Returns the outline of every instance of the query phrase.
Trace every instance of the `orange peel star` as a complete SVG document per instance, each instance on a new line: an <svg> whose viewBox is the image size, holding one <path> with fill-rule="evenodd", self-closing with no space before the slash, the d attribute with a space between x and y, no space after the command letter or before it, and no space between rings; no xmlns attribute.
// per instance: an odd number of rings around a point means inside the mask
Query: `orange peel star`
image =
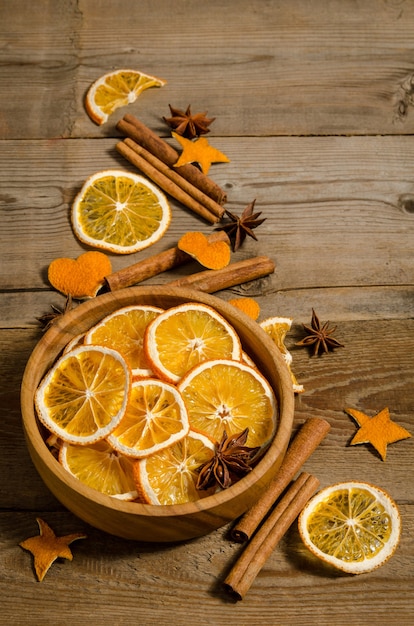
<svg viewBox="0 0 414 626"><path fill-rule="evenodd" d="M194 141L185 138L174 132L172 132L172 136L181 144L183 150L178 160L174 165L174 167L179 167L191 163L199 163L204 174L207 174L212 163L223 162L230 162L229 158L220 151L212 146L205 137L201 137Z"/></svg>
<svg viewBox="0 0 414 626"><path fill-rule="evenodd" d="M78 533L71 534L61 537L57 537L54 532L44 520L36 518L39 528L40 534L22 541L19 545L26 550L30 551L34 557L34 565L36 574L39 581L42 581L50 567L57 558L64 558L71 561L73 557L69 544L78 539L86 538L86 534Z"/></svg>
<svg viewBox="0 0 414 626"><path fill-rule="evenodd" d="M378 452L384 462L386 459L387 445L413 436L404 428L391 420L390 416L389 409L385 408L373 417L371 417L358 410L346 407L345 412L349 414L358 424L360 428L352 440L350 445L370 443Z"/></svg>

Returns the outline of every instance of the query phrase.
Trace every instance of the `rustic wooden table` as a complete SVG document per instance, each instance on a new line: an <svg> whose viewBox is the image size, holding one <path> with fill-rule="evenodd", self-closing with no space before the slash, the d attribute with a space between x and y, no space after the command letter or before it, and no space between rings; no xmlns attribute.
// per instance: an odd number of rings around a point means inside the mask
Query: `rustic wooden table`
<svg viewBox="0 0 414 626"><path fill-rule="evenodd" d="M0 7L1 40L0 145L1 454L0 459L1 493L0 624L186 624L414 624L414 560L413 439L390 445L385 463L370 445L349 446L357 427L343 409L353 406L373 415L387 406L394 421L414 433L414 252L414 2L407 0L212 0L203 3L196 0L77 0L2 0ZM105 72L125 66L167 79L166 87L146 91L128 110L161 135L169 134L161 117L168 114L168 104L206 111L214 118L209 142L229 156L231 163L213 165L210 174L228 192L227 208L238 213L254 199L266 220L257 232L259 243L249 238L234 256L234 261L265 253L277 263L273 276L216 294L223 299L248 295L259 300L262 319L277 314L295 319L286 342L292 353L294 372L306 391L296 397L294 432L310 416L324 417L332 426L328 436L304 467L325 485L351 479L368 481L383 487L395 498L401 510L403 530L399 549L389 562L375 572L354 577L334 572L308 556L294 524L263 568L244 600L237 603L224 592L220 583L237 556L240 546L228 540L228 527L187 543L168 545L129 542L100 532L73 516L48 492L31 463L23 437L19 399L20 384L27 359L42 333L36 318L65 301L47 282L47 267L56 256L75 258L86 250L72 233L68 212L75 195L88 175L113 166L134 170L113 148L119 137L115 125L127 109L116 111L105 126L97 127L85 113L84 97L89 84ZM19 547L19 542L37 533L36 516L44 518L59 535L83 530L89 538L73 544L73 561L56 561L41 584L35 579L31 555ZM346 346L318 358L293 345L302 335L301 323L310 321L312 306L323 320L337 325L336 337ZM151 249L131 257L111 257L115 270L173 245L186 230L211 231L211 227L172 200L173 220L165 237ZM161 283L171 279L175 272L150 280Z"/></svg>

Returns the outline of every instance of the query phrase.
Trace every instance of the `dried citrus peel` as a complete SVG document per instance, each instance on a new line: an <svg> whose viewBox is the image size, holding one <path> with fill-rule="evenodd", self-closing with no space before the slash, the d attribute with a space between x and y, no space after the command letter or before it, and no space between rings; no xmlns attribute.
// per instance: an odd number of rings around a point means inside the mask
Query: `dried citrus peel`
<svg viewBox="0 0 414 626"><path fill-rule="evenodd" d="M407 430L390 419L389 409L385 408L372 418L360 411L352 408L348 408L344 410L359 424L360 428L352 440L351 445L366 443L371 443L380 455L383 461L386 461L387 445L413 436Z"/></svg>
<svg viewBox="0 0 414 626"><path fill-rule="evenodd" d="M80 255L77 259L65 258L58 258L51 262L48 269L48 279L51 285L56 289L67 296L71 296L76 299L81 299L95 296L103 284L105 276L111 274L112 269L110 260L104 253L97 251L91 251Z"/></svg>
<svg viewBox="0 0 414 626"><path fill-rule="evenodd" d="M231 255L230 246L224 241L209 242L206 236L200 232L197 231L193 232L188 232L183 235L178 242L177 246L181 250L197 260L200 264L209 269L217 270L222 269L229 264Z"/></svg>
<svg viewBox="0 0 414 626"><path fill-rule="evenodd" d="M228 302L237 308L242 311L256 322L260 314L260 306L255 299L246 297L247 298L240 298L230 299Z"/></svg>
<svg viewBox="0 0 414 626"><path fill-rule="evenodd" d="M57 558L73 559L72 553L68 545L78 539L86 538L86 535L82 533L75 533L60 537L57 537L54 532L44 520L37 518L40 534L22 541L19 545L26 550L30 551L34 557L34 564L36 575L39 581L42 581L50 567Z"/></svg>
<svg viewBox="0 0 414 626"><path fill-rule="evenodd" d="M192 141L181 136L174 132L172 132L172 136L179 142L183 149L181 155L173 167L179 167L191 163L198 163L200 166L204 174L207 174L212 163L223 162L230 162L229 158L220 151L212 146L204 136Z"/></svg>

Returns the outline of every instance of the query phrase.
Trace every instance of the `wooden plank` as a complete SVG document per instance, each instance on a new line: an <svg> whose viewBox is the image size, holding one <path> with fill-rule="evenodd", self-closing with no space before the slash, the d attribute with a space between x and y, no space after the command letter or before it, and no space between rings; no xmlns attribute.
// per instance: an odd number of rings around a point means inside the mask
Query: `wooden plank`
<svg viewBox="0 0 414 626"><path fill-rule="evenodd" d="M2 46L2 63L0 71L0 79L3 86L0 96L0 108L2 112L0 120L0 138L12 137L25 138L69 136L76 112L77 76L79 61L78 36L81 26L81 16L74 3L69 0L40 0L35 11L31 2L24 0L4 0L0 5L0 23ZM15 90L9 87L15 85Z"/></svg>
<svg viewBox="0 0 414 626"><path fill-rule="evenodd" d="M251 623L262 625L273 623L276 615L279 623L300 625L337 623L347 623L382 624L396 622L410 624L414 607L410 580L407 574L414 555L413 537L408 532L403 536L400 548L387 566L378 570L374 576L364 576L362 592L361 578L357 576L344 579L314 560L301 543L295 525L291 529L263 568L243 602L235 603L222 589L221 582L240 550L240 546L229 541L225 528L188 543L165 546L122 541L94 530L65 513L42 513L43 518L61 535L79 531L87 533L87 539L72 543L73 561L61 560L54 563L41 585L34 578L31 555L17 546L20 541L37 533L36 513L5 513L0 514L3 541L0 568L0 591L2 595L2 618L5 623L15 623L17 607L18 623L63 625L71 621L126 625L131 623L131 610L138 624L170 624L173 613L175 624L203 624L208 616L209 623L237 625ZM411 507L402 503L401 510L408 524L414 523Z"/></svg>
<svg viewBox="0 0 414 626"><path fill-rule="evenodd" d="M413 148L414 114L414 3L401 0L289 0L212 0L206 4L191 0L171 5L162 0L99 0L38 0L35 11L29 0L3 0L0 4L1 61L0 126L0 473L2 477L0 517L0 563L1 623L63 625L68 623L131 624L245 624L410 624L414 621L413 558L412 438L390 445L385 464L370 445L349 446L357 426L343 409L356 407L371 415L388 405L393 419L413 433L413 340L414 270L412 248L414 224ZM262 319L273 314L294 317L285 343L293 356L292 369L306 390L295 398L294 432L310 415L327 418L332 431L304 467L326 484L356 478L387 488L400 507L403 523L400 547L386 566L365 577L346 577L324 567L303 548L295 523L272 555L243 602L235 604L222 590L221 582L241 548L229 540L227 527L190 542L168 545L127 542L91 528L64 509L44 485L33 466L23 438L19 396L21 380L29 355L42 333L35 318L66 301L47 284L47 265L58 256L76 257L87 249L78 243L70 229L69 208L86 176L106 167L131 168L113 149L118 138L115 123L128 110L165 137L169 132L162 120L170 104L216 116L209 139L232 160L212 168L212 176L228 192L228 208L239 213L253 198L266 221L257 232L260 242L248 239L233 260L261 254L273 257L277 267L274 275L218 294L222 298L253 296L260 302ZM84 109L84 96L91 82L104 73L124 65L168 79L165 88L145 91L136 103L115 113L103 128L91 123ZM18 542L37 533L36 516L44 517L60 535L85 529L89 539L73 543L74 561L57 560L41 585L35 580L31 555L20 548ZM312 306L323 320L338 326L335 335L346 347L316 358L294 343L303 336L301 322L309 322ZM212 228L173 202L173 222L160 243L138 255L111 257L115 270L173 245L186 230L210 232ZM173 273L181 275L201 269L195 262ZM150 281L164 283L171 277L165 274Z"/></svg>
<svg viewBox="0 0 414 626"><path fill-rule="evenodd" d="M274 276L216 293L217 297L227 300L234 298L252 297L256 299L260 307L259 321L275 315L293 318L294 324L309 323L312 306L323 319L329 319L333 322L352 320L412 319L414 292L413 287L367 287L291 289L281 289L274 283ZM0 327L4 329L22 328L32 330L33 341L38 340L41 334L38 318L47 313L52 313L52 305L60 310L64 309L66 297L52 290L44 291L23 291L0 293ZM144 284L156 284L154 279ZM165 284L160 278L157 284Z"/></svg>
<svg viewBox="0 0 414 626"><path fill-rule="evenodd" d="M228 208L239 214L252 199L256 199L256 207L267 219L257 232L259 242L248 239L233 259L264 254L272 257L278 265L273 284L275 289L305 289L313 287L412 285L414 274L412 249L414 188L412 182L414 155L413 144L410 137L314 138L221 139L216 144L232 158L230 164L216 166L211 175L228 193ZM0 242L0 289L43 289L48 287L46 273L49 263L58 256L76 257L85 250L72 233L69 216L71 203L86 178L94 172L113 167L132 171L133 167L113 154L115 140L106 139L101 141L89 140L0 142L0 185L3 190L0 208L1 229ZM180 236L188 230L201 230L207 234L213 228L172 200L173 219L169 230L159 243L136 255L112 256L114 271L176 244ZM23 240L25 248L24 258L21 253Z"/></svg>
<svg viewBox="0 0 414 626"><path fill-rule="evenodd" d="M146 92L127 110L140 116L145 123L156 124L165 129L161 117L168 114L168 104L184 107L191 103L194 110L206 110L215 117L214 134L224 136L244 135L411 134L414 128L413 93L413 53L414 7L413 3L339 0L327 3L323 0L279 2L239 0L236 5L232 0L201 3L194 0L171 7L163 0L147 2L124 1L120 7L109 0L98 3L42 0L35 16L29 3L21 0L17 11L15 0L4 0L0 8L0 22L4 44L0 79L3 85L19 84L18 99L10 97L7 88L0 95L0 136L4 138L104 136L113 133L116 116L103 128L96 127L86 115L83 102L88 86L105 72L124 67L130 67L167 79L167 87Z"/></svg>

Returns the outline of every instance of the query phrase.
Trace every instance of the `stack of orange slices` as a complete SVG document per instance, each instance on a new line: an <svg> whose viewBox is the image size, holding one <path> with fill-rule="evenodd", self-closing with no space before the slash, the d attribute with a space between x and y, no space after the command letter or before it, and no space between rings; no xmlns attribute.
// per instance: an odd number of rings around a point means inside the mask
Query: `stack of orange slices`
<svg viewBox="0 0 414 626"><path fill-rule="evenodd" d="M36 392L35 403L39 419L59 443L59 461L68 472L87 486L113 497L158 505L179 504L200 499L211 494L212 490L199 491L196 487L200 467L212 458L224 432L230 435L249 429L247 445L265 450L274 436L277 423L277 403L271 386L252 364L246 364L239 336L229 322L214 309L203 304L191 302L165 309L142 305L124 307L110 314L69 345L42 380Z"/></svg>

